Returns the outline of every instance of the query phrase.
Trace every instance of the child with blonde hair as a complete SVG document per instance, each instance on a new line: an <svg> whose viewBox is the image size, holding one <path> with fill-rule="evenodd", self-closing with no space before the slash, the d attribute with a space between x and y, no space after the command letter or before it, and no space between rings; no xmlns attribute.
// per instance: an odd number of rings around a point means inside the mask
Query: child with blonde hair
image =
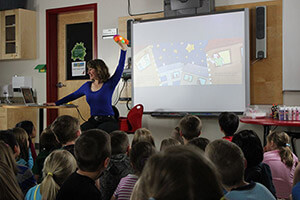
<svg viewBox="0 0 300 200"><path fill-rule="evenodd" d="M75 171L77 166L76 161L73 155L69 152L65 150L55 150L46 158L43 169L43 175L44 179L43 179L42 183L32 188L28 191L26 195L25 200L40 200L38 199L47 200L52 200L56 199L57 193L61 186L68 177Z"/></svg>
<svg viewBox="0 0 300 200"><path fill-rule="evenodd" d="M296 166L298 162L298 159L296 155L294 155L289 146L289 136L284 132L271 132L267 137L267 144L264 149L265 150L263 162L269 165L271 170L274 185L276 190L276 194L278 198L288 199L292 191L292 187L294 174Z"/></svg>
<svg viewBox="0 0 300 200"><path fill-rule="evenodd" d="M145 128L140 128L135 131L131 146L132 148L137 142L144 141L149 142L151 144L155 147L154 139L152 135L151 131Z"/></svg>

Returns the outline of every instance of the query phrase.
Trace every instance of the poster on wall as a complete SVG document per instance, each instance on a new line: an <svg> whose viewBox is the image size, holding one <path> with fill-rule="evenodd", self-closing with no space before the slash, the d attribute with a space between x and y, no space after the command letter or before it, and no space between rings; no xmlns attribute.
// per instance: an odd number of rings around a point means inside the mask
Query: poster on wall
<svg viewBox="0 0 300 200"><path fill-rule="evenodd" d="M93 58L93 26L92 22L83 23L71 24L66 25L66 58L67 58L66 62L67 80L73 80L88 79L89 77L87 73L87 68L86 63Z"/></svg>

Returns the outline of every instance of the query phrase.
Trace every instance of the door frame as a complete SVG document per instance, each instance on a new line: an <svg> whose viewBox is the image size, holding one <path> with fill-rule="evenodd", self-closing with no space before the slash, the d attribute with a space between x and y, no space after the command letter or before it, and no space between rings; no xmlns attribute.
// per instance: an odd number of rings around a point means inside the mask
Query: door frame
<svg viewBox="0 0 300 200"><path fill-rule="evenodd" d="M58 52L57 37L58 31L57 27L58 23L58 15L63 13L76 11L93 10L94 14L93 39L93 58L95 59L97 56L97 3L93 3L95 4L90 4L75 6L59 8L46 10L46 64L47 68L46 79L46 96L47 102L53 102L57 101L58 95L58 91L56 86L58 79L57 75L58 71ZM47 109L47 125L51 124L55 120L58 115L58 109Z"/></svg>

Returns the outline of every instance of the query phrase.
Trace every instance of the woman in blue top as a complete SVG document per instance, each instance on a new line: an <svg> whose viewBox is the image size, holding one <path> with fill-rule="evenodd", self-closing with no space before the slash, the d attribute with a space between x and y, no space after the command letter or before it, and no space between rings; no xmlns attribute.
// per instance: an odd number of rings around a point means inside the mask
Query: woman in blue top
<svg viewBox="0 0 300 200"><path fill-rule="evenodd" d="M98 128L104 130L109 133L114 130L118 130L118 121L114 117L115 114L112 107L112 96L115 89L122 75L125 63L126 55L127 45L121 42L117 42L121 48L119 63L115 72L110 78L110 76L108 68L103 60L99 59L90 60L87 64L88 69L88 73L91 81L88 81L81 86L78 90L59 100L54 103L46 103L46 105L61 105L69 102L81 97L85 95L88 103L90 107L91 116L88 121L83 123L81 126L81 130L84 131L89 129Z"/></svg>

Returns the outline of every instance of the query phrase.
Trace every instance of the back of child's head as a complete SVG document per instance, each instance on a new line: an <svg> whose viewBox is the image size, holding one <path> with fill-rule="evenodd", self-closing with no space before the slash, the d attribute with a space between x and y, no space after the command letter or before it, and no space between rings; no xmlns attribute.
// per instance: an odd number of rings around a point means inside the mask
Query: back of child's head
<svg viewBox="0 0 300 200"><path fill-rule="evenodd" d="M126 133L126 132L118 130L114 131L109 134L111 139L111 147L112 155L123 154L124 154L128 151L129 145L129 139Z"/></svg>
<svg viewBox="0 0 300 200"><path fill-rule="evenodd" d="M111 144L110 137L105 131L98 129L92 129L86 131L82 133L78 139L76 140L75 145L74 151L77 164L79 169L83 171L90 172L94 172L98 170L103 167L104 167L104 161L111 156Z"/></svg>
<svg viewBox="0 0 300 200"><path fill-rule="evenodd" d="M237 186L244 180L244 176L245 162L243 153L241 149L235 144L226 140L220 139L219 139L212 142L207 145L205 153L208 157L215 165L219 173L220 173L222 182L224 186L228 187L232 187Z"/></svg>
<svg viewBox="0 0 300 200"><path fill-rule="evenodd" d="M198 138L194 138L188 142L189 145L193 145L199 148L204 151L205 151L206 146L210 143L209 139L201 137L196 137Z"/></svg>
<svg viewBox="0 0 300 200"><path fill-rule="evenodd" d="M151 144L150 143L145 141L141 141L141 142L136 143L132 148L130 152L130 161L132 164L135 174L140 175L149 157L155 153L156 153L155 147Z"/></svg>
<svg viewBox="0 0 300 200"><path fill-rule="evenodd" d="M160 151L162 151L169 147L179 145L181 145L181 143L177 140L173 138L168 138L163 140L162 140L160 148Z"/></svg>
<svg viewBox="0 0 300 200"><path fill-rule="evenodd" d="M22 128L16 127L18 128L13 128L12 131L20 148L20 153L19 158L21 158L28 162L29 158L29 144L28 135L24 129Z"/></svg>
<svg viewBox="0 0 300 200"><path fill-rule="evenodd" d="M32 121L27 120L23 120L25 121L22 121L18 123L17 123L15 127L23 128L25 130L29 137L31 137L33 133L34 129L34 125Z"/></svg>
<svg viewBox="0 0 300 200"><path fill-rule="evenodd" d="M0 161L0 195L1 195L0 199L7 200L19 200L23 199L23 194L16 179L16 177L11 168L5 163Z"/></svg>
<svg viewBox="0 0 300 200"><path fill-rule="evenodd" d="M132 200L149 200L147 199L180 200L184 199L193 200L220 200L223 195L219 178L213 165L203 154L200 150L192 146L179 145L171 147L152 156L147 162L140 178L132 195Z"/></svg>
<svg viewBox="0 0 300 200"><path fill-rule="evenodd" d="M64 115L57 117L50 127L56 136L58 140L61 144L65 144L68 142L75 141L78 136L78 131L80 131L80 124L78 119L74 117L67 115Z"/></svg>
<svg viewBox="0 0 300 200"><path fill-rule="evenodd" d="M198 137L201 133L202 126L202 122L201 122L200 118L194 115L186 115L180 120L179 125L180 131L182 135L186 140L190 140L196 137Z"/></svg>
<svg viewBox="0 0 300 200"><path fill-rule="evenodd" d="M15 159L13 153L11 149L4 141L0 141L0 161L6 164L7 164L8 167L13 170L14 173L17 174L18 170Z"/></svg>
<svg viewBox="0 0 300 200"><path fill-rule="evenodd" d="M16 153L15 151L15 147L19 145L18 144L16 138L12 132L12 130L10 129L8 130L0 130L0 140L4 141L7 145L8 144L11 149L14 155Z"/></svg>
<svg viewBox="0 0 300 200"><path fill-rule="evenodd" d="M40 138L40 145L41 149L49 152L55 149L57 149L61 147L61 145L57 140L53 132L50 128L51 127L48 127L42 131Z"/></svg>
<svg viewBox="0 0 300 200"><path fill-rule="evenodd" d="M291 150L289 146L289 141L290 139L287 133L283 132L272 132L267 136L267 140L269 143L272 142L277 146L275 147L279 150L279 154L281 158L281 160L286 166L291 168L293 165L294 164L292 151Z"/></svg>
<svg viewBox="0 0 300 200"><path fill-rule="evenodd" d="M255 167L256 166L260 164L263 160L263 148L261 142L259 138L255 132L251 130L243 130L233 135L233 137L232 142L236 144L240 147L243 152L244 156L247 161L247 168Z"/></svg>
<svg viewBox="0 0 300 200"><path fill-rule="evenodd" d="M144 141L151 143L154 147L155 146L154 139L152 135L151 131L145 128L140 128L135 131L131 146L132 148L137 142Z"/></svg>
<svg viewBox="0 0 300 200"><path fill-rule="evenodd" d="M65 150L56 150L54 151L48 155L44 162L43 172L43 176L44 178L41 184L41 194L43 199L55 199L58 191L63 183L76 169L77 165L76 166L76 161L73 155L69 152Z"/></svg>
<svg viewBox="0 0 300 200"><path fill-rule="evenodd" d="M227 112L223 112L219 115L218 122L219 120L219 125L221 129L227 137L228 136L233 136L233 135L236 131L238 129L239 123L239 118L235 113Z"/></svg>

